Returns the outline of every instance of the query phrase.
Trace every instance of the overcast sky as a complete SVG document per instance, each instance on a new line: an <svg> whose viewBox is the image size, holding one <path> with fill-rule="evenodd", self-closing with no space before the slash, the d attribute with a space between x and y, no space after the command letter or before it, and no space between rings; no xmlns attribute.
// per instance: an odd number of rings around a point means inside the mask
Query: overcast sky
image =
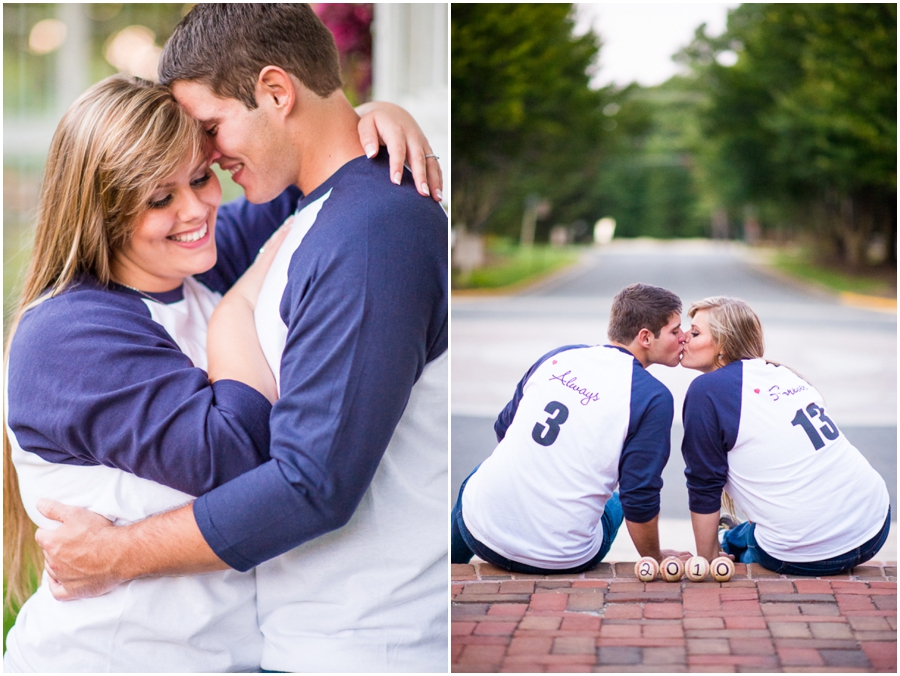
<svg viewBox="0 0 900 676"><path fill-rule="evenodd" d="M708 35L717 35L725 30L727 9L737 7L739 3L704 3L690 4L672 3L660 4L638 3L624 4L585 3L577 5L578 22L577 31L581 34L591 25L604 43L600 53L600 69L593 82L599 87L613 83L623 86L633 81L645 86L658 85L681 71L681 67L671 60L672 55L691 41L695 28L705 21Z"/></svg>

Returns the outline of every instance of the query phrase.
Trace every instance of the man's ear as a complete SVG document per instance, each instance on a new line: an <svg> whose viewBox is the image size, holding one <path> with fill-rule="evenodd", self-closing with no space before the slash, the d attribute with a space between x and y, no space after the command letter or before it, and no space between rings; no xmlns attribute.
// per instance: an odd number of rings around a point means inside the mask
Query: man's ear
<svg viewBox="0 0 900 676"><path fill-rule="evenodd" d="M642 328L639 332L636 337L638 344L646 349L649 349L651 342L652 332L646 328Z"/></svg>
<svg viewBox="0 0 900 676"><path fill-rule="evenodd" d="M257 104L261 106L268 106L286 116L292 110L296 100L296 87L289 74L279 67L270 65L263 68L260 72L256 85L256 96Z"/></svg>

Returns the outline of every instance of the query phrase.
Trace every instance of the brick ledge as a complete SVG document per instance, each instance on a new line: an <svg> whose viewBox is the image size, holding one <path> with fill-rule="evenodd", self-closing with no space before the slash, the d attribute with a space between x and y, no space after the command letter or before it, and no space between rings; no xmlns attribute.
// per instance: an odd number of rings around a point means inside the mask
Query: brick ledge
<svg viewBox="0 0 900 676"><path fill-rule="evenodd" d="M478 580L490 581L511 580L558 580L562 581L575 580L583 581L598 580L608 580L637 581L634 571L634 562L605 562L588 571L578 574L529 575L510 572L484 562L478 562L467 564L451 564L451 581L462 582ZM737 582L751 580L810 580L819 579L833 581L860 581L865 582L876 581L897 582L897 562L871 562L853 569L847 574L815 577L779 575L756 564L736 564L734 577L728 583L718 583L710 578L703 582L693 583L682 577L681 584L690 586L705 585L730 586ZM676 588L678 583L662 583Z"/></svg>

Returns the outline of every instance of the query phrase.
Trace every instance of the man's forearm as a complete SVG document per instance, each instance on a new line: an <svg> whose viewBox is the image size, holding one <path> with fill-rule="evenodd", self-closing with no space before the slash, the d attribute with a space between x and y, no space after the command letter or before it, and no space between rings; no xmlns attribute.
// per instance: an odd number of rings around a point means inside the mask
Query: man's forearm
<svg viewBox="0 0 900 676"><path fill-rule="evenodd" d="M632 540L641 557L648 556L660 561L662 560L662 554L659 543L658 522L658 515L644 523L639 523L626 520L625 522Z"/></svg>
<svg viewBox="0 0 900 676"><path fill-rule="evenodd" d="M196 522L190 505L126 526L115 526L104 517L79 507L68 506L51 500L38 500L37 509L47 518L60 524L56 529L38 528L35 539L44 551L45 568L49 576L50 592L59 600L69 600L97 596L108 592L123 582L142 577L166 576L212 572L229 568L207 544Z"/></svg>
<svg viewBox="0 0 900 676"><path fill-rule="evenodd" d="M214 553L205 540L195 520L191 504L181 508L154 516L126 527L111 529L111 534L114 539L112 546L117 558L116 571L124 581L141 577L152 577L203 573L228 569L227 565Z"/></svg>

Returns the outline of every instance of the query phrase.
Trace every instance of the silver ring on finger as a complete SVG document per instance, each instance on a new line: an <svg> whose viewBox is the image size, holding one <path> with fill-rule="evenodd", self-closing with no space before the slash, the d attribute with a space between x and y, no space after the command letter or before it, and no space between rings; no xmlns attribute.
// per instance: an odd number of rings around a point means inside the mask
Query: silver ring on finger
<svg viewBox="0 0 900 676"><path fill-rule="evenodd" d="M426 161L429 158L435 158L433 159L438 160L440 159L438 155L434 154L426 154L425 157Z"/></svg>

